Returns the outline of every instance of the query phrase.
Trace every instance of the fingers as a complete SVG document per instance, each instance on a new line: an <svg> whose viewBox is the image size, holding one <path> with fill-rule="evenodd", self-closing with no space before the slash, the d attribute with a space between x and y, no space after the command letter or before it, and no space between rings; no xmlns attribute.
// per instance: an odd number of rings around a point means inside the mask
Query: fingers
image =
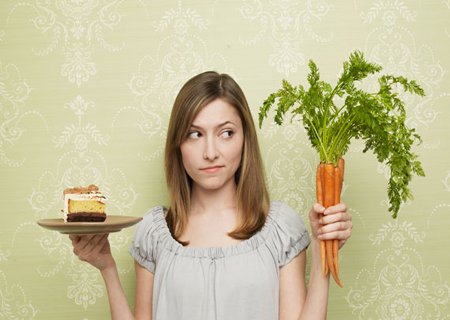
<svg viewBox="0 0 450 320"><path fill-rule="evenodd" d="M321 204L317 203L313 205L312 210L310 210L310 212L309 217L311 221L314 221L319 220L320 216L322 215L325 210L325 209Z"/></svg>
<svg viewBox="0 0 450 320"><path fill-rule="evenodd" d="M93 257L97 255L102 249L106 243L108 238L108 234L97 234L93 235L73 235L69 236L72 242L74 254L78 256L80 260L89 261Z"/></svg>
<svg viewBox="0 0 450 320"><path fill-rule="evenodd" d="M100 240L103 236L104 235L85 235L87 236L80 237L80 239L77 244L78 248L82 250L83 250L90 247L94 247Z"/></svg>
<svg viewBox="0 0 450 320"><path fill-rule="evenodd" d="M81 236L73 234L70 234L69 237L70 241L71 239L72 244L75 244L80 240Z"/></svg>
<svg viewBox="0 0 450 320"><path fill-rule="evenodd" d="M326 225L335 223L340 222L349 222L350 224L352 223L352 219L351 215L347 212L337 212L337 213L326 215L325 215L320 219L319 223L322 225Z"/></svg>
<svg viewBox="0 0 450 320"><path fill-rule="evenodd" d="M311 213L315 216L322 214L326 216L341 212L347 212L347 208L345 204L343 203L337 204L337 205L326 208L320 204L319 203L315 203L312 208Z"/></svg>
<svg viewBox="0 0 450 320"><path fill-rule="evenodd" d="M347 207L345 203L340 203L333 206L328 207L323 213L325 214L323 215L330 215L336 213L342 212L346 212L347 211Z"/></svg>
<svg viewBox="0 0 450 320"><path fill-rule="evenodd" d="M352 229L352 224L351 220L339 220L341 219L335 221L325 224L324 224L320 227L319 232L321 234L343 231Z"/></svg>
<svg viewBox="0 0 450 320"><path fill-rule="evenodd" d="M347 210L347 206L343 203L341 203L334 206L329 207L323 212L323 216L320 221L321 224L326 224L333 223L339 221L351 221L352 219L351 215Z"/></svg>
<svg viewBox="0 0 450 320"><path fill-rule="evenodd" d="M81 260L87 262L96 268L100 270L111 267L115 267L115 262L112 256L108 239L109 234L97 234L93 235L74 235L68 236L72 242L73 249L73 253Z"/></svg>
<svg viewBox="0 0 450 320"><path fill-rule="evenodd" d="M342 240L347 240L351 235L351 226L347 228L341 229L343 224L339 223L335 223L337 224L328 225L324 227L320 228L319 232L318 237L321 240L331 240L335 239Z"/></svg>
<svg viewBox="0 0 450 320"><path fill-rule="evenodd" d="M339 240L339 246L338 244L339 248L342 248L346 242L348 240Z"/></svg>
<svg viewBox="0 0 450 320"><path fill-rule="evenodd" d="M340 240L340 246L342 246L345 242L351 235L352 226L352 218L351 214L347 211L347 207L343 202L334 206L330 206L323 212L323 216L319 219L320 226L318 232L318 238L322 240L327 240L336 239Z"/></svg>
<svg viewBox="0 0 450 320"><path fill-rule="evenodd" d="M324 213L325 209L325 207L318 203L315 203L313 207L313 211L317 213Z"/></svg>

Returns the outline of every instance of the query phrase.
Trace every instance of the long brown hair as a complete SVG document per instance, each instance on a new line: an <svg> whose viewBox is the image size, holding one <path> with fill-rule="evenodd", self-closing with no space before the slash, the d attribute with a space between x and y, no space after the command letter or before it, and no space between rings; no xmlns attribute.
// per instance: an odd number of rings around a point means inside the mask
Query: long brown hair
<svg viewBox="0 0 450 320"><path fill-rule="evenodd" d="M170 198L170 205L166 218L170 230L175 239L179 238L185 229L187 222L187 215L190 208L191 186L192 181L184 169L180 146L186 139L192 123L197 114L209 103L219 98L236 108L239 114L242 123L244 135L244 143L240 168L236 173L235 178L237 189L238 226L228 234L235 239L247 239L261 229L265 222L269 209L269 196L266 185L263 164L254 123L246 98L241 88L229 75L209 71L197 75L192 78L182 87L175 100L170 119L165 149L165 172Z"/></svg>

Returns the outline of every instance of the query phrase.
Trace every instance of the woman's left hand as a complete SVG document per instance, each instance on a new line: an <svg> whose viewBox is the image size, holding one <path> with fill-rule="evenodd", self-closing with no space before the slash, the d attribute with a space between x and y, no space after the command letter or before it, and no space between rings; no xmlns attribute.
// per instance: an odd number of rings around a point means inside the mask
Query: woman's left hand
<svg viewBox="0 0 450 320"><path fill-rule="evenodd" d="M311 210L309 215L313 238L320 240L326 240L339 239L339 248L341 248L350 237L352 230L352 217L344 203L340 203L336 205L331 206L326 209L320 204L316 203Z"/></svg>

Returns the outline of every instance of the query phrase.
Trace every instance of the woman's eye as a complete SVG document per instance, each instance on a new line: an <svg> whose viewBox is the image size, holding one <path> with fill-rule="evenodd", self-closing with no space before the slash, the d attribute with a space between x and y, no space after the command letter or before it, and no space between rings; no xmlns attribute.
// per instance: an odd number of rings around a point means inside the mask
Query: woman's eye
<svg viewBox="0 0 450 320"><path fill-rule="evenodd" d="M222 135L223 137L228 138L232 136L233 136L234 132L231 130L227 130L223 132Z"/></svg>
<svg viewBox="0 0 450 320"><path fill-rule="evenodd" d="M189 131L188 138L194 139L198 139L201 135L200 132L196 131L191 131L190 133Z"/></svg>

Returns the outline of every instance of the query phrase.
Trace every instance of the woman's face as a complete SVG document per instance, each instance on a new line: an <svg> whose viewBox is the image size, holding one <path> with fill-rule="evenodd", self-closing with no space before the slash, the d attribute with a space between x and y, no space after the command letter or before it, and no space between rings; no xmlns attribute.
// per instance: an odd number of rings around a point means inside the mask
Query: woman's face
<svg viewBox="0 0 450 320"><path fill-rule="evenodd" d="M217 190L235 184L234 177L236 172L240 166L242 154L244 138L242 123L237 110L231 105L221 99L216 99L204 107L193 120L186 140L180 146L184 168L193 181L193 188L201 188L207 190Z"/></svg>

